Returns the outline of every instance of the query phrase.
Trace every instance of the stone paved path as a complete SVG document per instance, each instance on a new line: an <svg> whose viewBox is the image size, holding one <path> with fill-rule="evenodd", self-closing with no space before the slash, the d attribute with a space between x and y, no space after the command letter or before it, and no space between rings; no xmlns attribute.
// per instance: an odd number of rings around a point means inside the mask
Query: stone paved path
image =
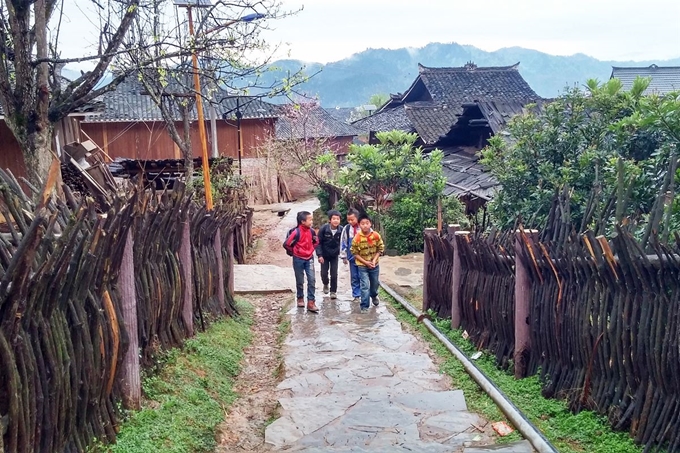
<svg viewBox="0 0 680 453"><path fill-rule="evenodd" d="M278 386L281 417L266 428L265 441L274 451L336 452L479 452L483 451L532 452L531 448L524 442L502 447L497 446L483 447L494 442L490 424L478 415L468 411L462 391L451 390L448 378L439 373L423 342L407 332L385 306L372 307L368 314L360 314L357 304L351 304L347 268L340 265L339 299L332 300L322 295L317 263L317 301L321 312L315 315L298 308L290 309L291 329L284 346L285 379ZM301 207L294 206L274 232L281 236L295 224L294 216ZM301 208L312 211L314 203L307 203ZM271 273L271 281L286 272ZM290 281L283 281L277 286L285 286ZM289 294L279 296L293 300ZM288 278L293 279L292 269Z"/></svg>

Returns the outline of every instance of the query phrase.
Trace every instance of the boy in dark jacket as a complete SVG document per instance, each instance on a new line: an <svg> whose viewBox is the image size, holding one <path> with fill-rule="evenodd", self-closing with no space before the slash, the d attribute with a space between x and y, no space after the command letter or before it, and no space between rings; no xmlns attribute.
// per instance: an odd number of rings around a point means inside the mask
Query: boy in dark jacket
<svg viewBox="0 0 680 453"><path fill-rule="evenodd" d="M315 304L315 276L313 256L315 248L318 244L318 238L312 228L313 218L312 214L306 211L302 211L297 213L297 220L298 226L292 230L284 242L284 248L293 254L293 268L295 273L297 297L297 307L301 308L305 307L304 298L304 277L307 276L307 310L313 313L317 313L318 309Z"/></svg>
<svg viewBox="0 0 680 453"><path fill-rule="evenodd" d="M322 226L319 231L319 244L316 248L316 252L321 268L321 277L323 284L323 289L324 295L330 293L330 299L336 299L337 294L338 259L340 252L340 242L342 231L340 227L341 215L339 211L331 210L327 214L330 222ZM330 289L329 286L329 270L330 272Z"/></svg>

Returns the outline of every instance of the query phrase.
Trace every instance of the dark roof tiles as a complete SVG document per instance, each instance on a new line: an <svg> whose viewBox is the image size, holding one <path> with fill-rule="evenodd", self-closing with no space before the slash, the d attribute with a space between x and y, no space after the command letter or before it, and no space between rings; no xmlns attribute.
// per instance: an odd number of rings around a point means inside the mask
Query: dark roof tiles
<svg viewBox="0 0 680 453"><path fill-rule="evenodd" d="M297 120L293 117L297 116L292 112L289 113L290 105L278 106L278 119L276 123L276 138L281 139L327 138L356 136L361 133L357 128L335 118L325 109L319 106L303 106Z"/></svg>
<svg viewBox="0 0 680 453"><path fill-rule="evenodd" d="M103 105L102 112L95 114L87 115L85 121L90 122L125 122L148 121L163 121L161 111L139 81L131 77L117 86L115 90L105 93L98 99ZM276 106L263 101L255 97L239 96L240 109L245 119L268 118L276 118ZM211 94L218 119L222 119L224 115L229 119L234 119L237 108L237 96L231 96L223 90L219 89ZM181 115L174 102L170 104L174 116L177 120L181 120ZM205 119L210 117L210 103L203 101ZM197 111L194 105L191 111L190 119L193 121L197 120Z"/></svg>

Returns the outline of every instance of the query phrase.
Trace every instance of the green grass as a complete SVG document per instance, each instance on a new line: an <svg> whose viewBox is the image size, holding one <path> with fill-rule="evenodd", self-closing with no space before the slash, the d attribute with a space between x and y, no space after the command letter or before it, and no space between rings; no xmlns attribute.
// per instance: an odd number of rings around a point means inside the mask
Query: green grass
<svg viewBox="0 0 680 453"><path fill-rule="evenodd" d="M213 451L216 445L215 429L225 418L225 409L238 397L233 391L234 379L239 372L244 348L250 343L251 337L252 306L240 301L239 305L240 319L228 319L213 323L206 332L198 333L193 339L187 340L183 348L168 351L163 359L164 364L156 374L143 379L143 388L145 400L142 410L132 413L123 423L115 445L105 447L106 451L113 453L146 453L153 452L188 453Z"/></svg>
<svg viewBox="0 0 680 453"><path fill-rule="evenodd" d="M537 376L518 380L496 366L494 358L487 353L474 362L484 373L524 414L546 437L562 453L626 453L641 452L642 448L636 445L627 433L613 431L605 418L587 410L577 414L570 412L565 401L544 398L541 394L542 386ZM383 293L384 299L390 302L399 320L413 326L426 339L438 356L444 360L441 366L441 370L452 377L454 386L464 391L469 409L482 415L492 422L506 419L491 400L466 373L462 365L426 328L423 324L416 324L415 318L387 294ZM433 322L441 332L465 353L468 357L476 351L475 347L461 336L463 332L451 329L449 320L437 320ZM518 432L498 440L502 442L520 439Z"/></svg>

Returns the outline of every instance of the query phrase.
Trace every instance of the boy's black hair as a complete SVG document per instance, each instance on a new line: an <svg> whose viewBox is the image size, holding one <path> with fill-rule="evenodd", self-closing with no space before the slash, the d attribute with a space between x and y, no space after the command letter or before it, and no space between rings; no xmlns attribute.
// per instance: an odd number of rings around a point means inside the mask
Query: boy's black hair
<svg viewBox="0 0 680 453"><path fill-rule="evenodd" d="M311 215L311 213L307 211L301 211L297 213L297 224L299 225L307 219L307 217Z"/></svg>
<svg viewBox="0 0 680 453"><path fill-rule="evenodd" d="M372 223L373 223L371 218L366 214L364 212L358 219L359 224L361 221L365 219Z"/></svg>
<svg viewBox="0 0 680 453"><path fill-rule="evenodd" d="M353 208L350 208L347 212L347 216L352 215L353 215L358 218L359 218L359 211Z"/></svg>
<svg viewBox="0 0 680 453"><path fill-rule="evenodd" d="M342 218L341 214L339 211L335 210L329 210L327 213L328 218L330 222L330 219L334 216L338 216L341 220Z"/></svg>

